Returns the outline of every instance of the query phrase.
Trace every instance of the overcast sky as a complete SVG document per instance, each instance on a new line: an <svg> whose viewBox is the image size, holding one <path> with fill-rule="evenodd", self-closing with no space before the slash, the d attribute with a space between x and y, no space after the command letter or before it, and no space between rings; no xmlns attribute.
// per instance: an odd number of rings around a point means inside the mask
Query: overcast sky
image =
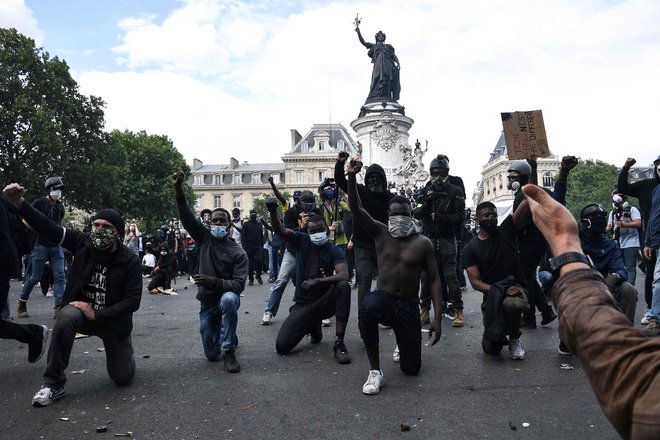
<svg viewBox="0 0 660 440"><path fill-rule="evenodd" d="M315 123L341 123L349 129L368 93L372 65L365 49L358 41L352 23L357 12L362 18L361 31L368 42L379 29L385 32L401 63L401 98L407 115L415 120L409 140L429 140L426 164L439 152L450 156L452 174L461 175L470 194L502 130L500 112L542 109L551 152L598 159L621 166L629 155L645 166L660 155L660 141L656 132L660 122L660 1L656 0L526 0L473 0L460 2L441 0L322 1L114 0L3 0L0 4L0 27L13 27L36 40L45 50L66 60L83 93L100 96L106 101L106 129L127 129L168 135L190 163L195 156L205 163L228 163L231 156L254 163L275 162L290 149L290 128L304 133Z"/></svg>

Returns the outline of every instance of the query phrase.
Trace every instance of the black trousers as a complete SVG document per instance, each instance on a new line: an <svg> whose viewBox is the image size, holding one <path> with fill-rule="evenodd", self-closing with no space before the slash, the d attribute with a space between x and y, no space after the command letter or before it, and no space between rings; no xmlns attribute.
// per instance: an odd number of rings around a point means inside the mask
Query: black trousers
<svg viewBox="0 0 660 440"><path fill-rule="evenodd" d="M356 269L358 280L358 308L359 310L366 296L371 290L371 284L373 279L377 272L377 257L375 248L369 248L357 246L354 246L355 269Z"/></svg>
<svg viewBox="0 0 660 440"><path fill-rule="evenodd" d="M421 349L422 341L419 302L417 298L410 300L399 300L380 290L374 290L368 294L359 312L359 327L361 336L365 345L375 345L379 343L379 336L378 323L391 326L395 334L400 353L400 368L407 375L417 375L421 367Z"/></svg>
<svg viewBox="0 0 660 440"><path fill-rule="evenodd" d="M52 335L47 357L47 365L44 375L44 385L52 387L63 386L66 382L66 376L64 371L68 366L76 332L100 337L104 344L106 356L106 368L111 379L118 385L126 385L130 383L135 373L135 363L130 335L122 339L118 338L115 332L97 322L86 319L80 310L70 305L66 305L62 309L52 331Z"/></svg>
<svg viewBox="0 0 660 440"><path fill-rule="evenodd" d="M350 284L346 281L341 281L334 286L328 289L326 293L316 300L312 302L301 304L294 304L290 309L290 313L283 323L277 336L276 341L276 351L281 354L286 354L293 350L299 342L303 339L305 335L313 331L318 325L320 320L329 318L335 316L337 322L347 323L350 312Z"/></svg>
<svg viewBox="0 0 660 440"><path fill-rule="evenodd" d="M36 342L38 337L42 334L43 330L40 325L32 324L19 324L8 320L0 319L0 339L13 339L23 343L28 343Z"/></svg>
<svg viewBox="0 0 660 440"><path fill-rule="evenodd" d="M253 282L255 273L257 278L261 277L262 272L263 254L263 248L261 247L250 246L245 248L246 253L248 258L249 271L248 273L250 282Z"/></svg>

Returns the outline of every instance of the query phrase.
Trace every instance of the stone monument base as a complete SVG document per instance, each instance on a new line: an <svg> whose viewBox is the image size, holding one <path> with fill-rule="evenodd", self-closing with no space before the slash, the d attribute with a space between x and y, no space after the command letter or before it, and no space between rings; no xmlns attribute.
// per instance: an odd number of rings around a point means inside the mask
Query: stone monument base
<svg viewBox="0 0 660 440"><path fill-rule="evenodd" d="M414 122L411 118L405 116L405 108L395 101L385 99L377 101L368 102L362 106L359 117L350 124L356 133L357 140L361 146L361 155L363 163L367 166L376 163L384 168L388 182L392 182L399 186L406 184L406 178L399 173L408 159L407 152L412 150L408 144L409 136L409 131Z"/></svg>

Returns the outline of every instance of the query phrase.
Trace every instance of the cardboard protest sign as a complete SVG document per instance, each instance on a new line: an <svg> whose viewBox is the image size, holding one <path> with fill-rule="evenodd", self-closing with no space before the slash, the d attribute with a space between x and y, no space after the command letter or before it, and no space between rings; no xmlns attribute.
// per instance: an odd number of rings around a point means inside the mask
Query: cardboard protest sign
<svg viewBox="0 0 660 440"><path fill-rule="evenodd" d="M509 160L549 157L550 153L547 140L543 118L541 110L532 111L501 113L503 128L508 156Z"/></svg>

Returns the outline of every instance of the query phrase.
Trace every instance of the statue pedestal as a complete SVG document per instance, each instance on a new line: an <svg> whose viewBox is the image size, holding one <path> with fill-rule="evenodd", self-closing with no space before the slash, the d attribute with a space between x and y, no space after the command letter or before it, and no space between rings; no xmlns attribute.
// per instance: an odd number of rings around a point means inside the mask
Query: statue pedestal
<svg viewBox="0 0 660 440"><path fill-rule="evenodd" d="M388 182L393 182L398 186L407 184L405 177L399 174L406 160L405 153L411 149L408 144L409 136L409 131L414 122L411 118L405 116L404 107L393 101L384 100L380 102L368 102L362 107L359 118L351 122L351 126L356 133L357 140L362 146L361 158L365 166L376 163L384 168Z"/></svg>

